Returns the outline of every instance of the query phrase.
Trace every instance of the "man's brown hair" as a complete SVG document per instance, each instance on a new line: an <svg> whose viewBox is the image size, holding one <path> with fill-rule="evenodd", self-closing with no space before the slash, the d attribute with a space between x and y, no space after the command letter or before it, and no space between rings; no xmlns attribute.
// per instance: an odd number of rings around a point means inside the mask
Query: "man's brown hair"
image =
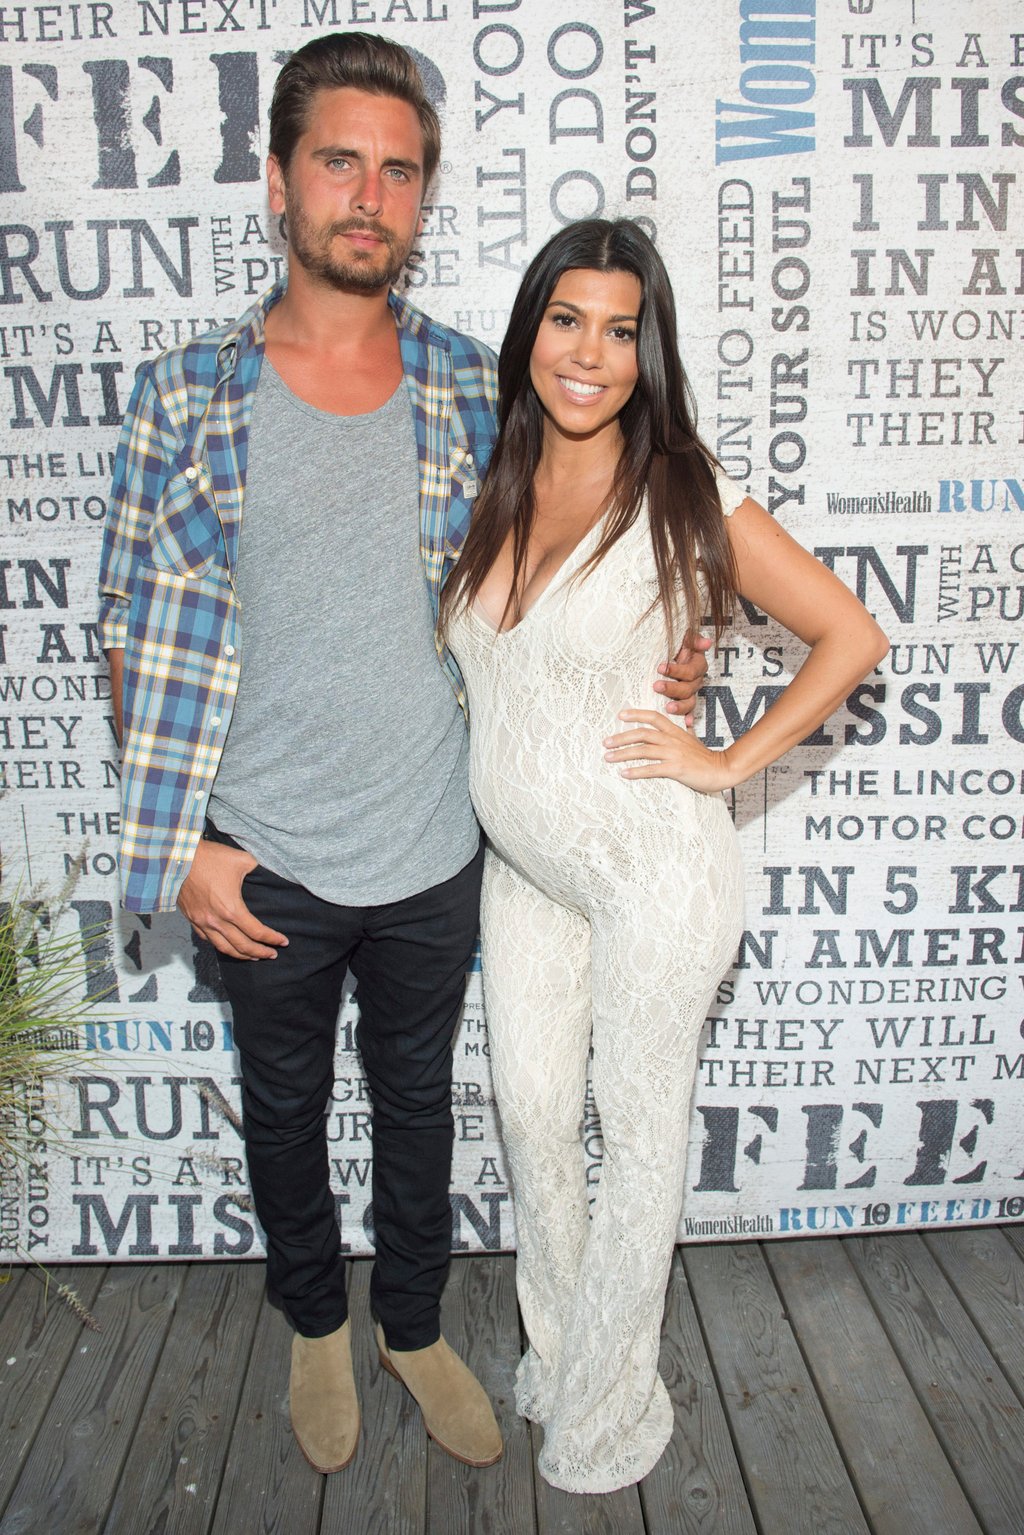
<svg viewBox="0 0 1024 1535"><path fill-rule="evenodd" d="M296 143L306 129L314 97L321 89L351 88L378 95L396 97L409 103L415 109L422 129L424 189L429 185L440 158L441 136L438 116L427 96L419 70L405 48L382 37L362 32L332 33L313 40L291 55L281 70L275 85L270 112L270 151L286 174Z"/></svg>

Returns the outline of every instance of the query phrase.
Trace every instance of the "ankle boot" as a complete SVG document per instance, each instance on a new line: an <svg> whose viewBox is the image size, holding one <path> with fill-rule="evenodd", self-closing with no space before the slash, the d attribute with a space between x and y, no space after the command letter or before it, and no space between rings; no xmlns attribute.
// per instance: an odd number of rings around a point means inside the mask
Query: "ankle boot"
<svg viewBox="0 0 1024 1535"><path fill-rule="evenodd" d="M489 1466L499 1460L503 1451L503 1442L493 1411L484 1390L466 1365L451 1349L443 1337L428 1347L411 1351L388 1350L382 1328L378 1323L376 1331L381 1366L407 1388L420 1407L427 1432L438 1445L457 1460L475 1467Z"/></svg>
<svg viewBox="0 0 1024 1535"><path fill-rule="evenodd" d="M341 1328L324 1337L308 1338L296 1333L293 1338L290 1383L290 1408L293 1431L302 1453L314 1470L326 1474L345 1469L355 1454L360 1428L360 1416L353 1375L349 1320Z"/></svg>

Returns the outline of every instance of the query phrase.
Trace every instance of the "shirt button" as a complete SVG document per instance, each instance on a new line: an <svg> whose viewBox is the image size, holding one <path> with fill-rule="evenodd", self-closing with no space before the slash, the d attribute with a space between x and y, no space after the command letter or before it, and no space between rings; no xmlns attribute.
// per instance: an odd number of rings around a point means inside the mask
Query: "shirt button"
<svg viewBox="0 0 1024 1535"><path fill-rule="evenodd" d="M192 482L198 477L199 471L194 465L190 465L185 471L185 477L187 481Z"/></svg>
<svg viewBox="0 0 1024 1535"><path fill-rule="evenodd" d="M228 645L224 647L224 655L228 657L233 657L235 654L235 647Z"/></svg>
<svg viewBox="0 0 1024 1535"><path fill-rule="evenodd" d="M202 800L204 797L204 790L196 790L194 796L195 800Z"/></svg>
<svg viewBox="0 0 1024 1535"><path fill-rule="evenodd" d="M466 464L472 465L474 461L472 454L467 453L466 458Z"/></svg>
<svg viewBox="0 0 1024 1535"><path fill-rule="evenodd" d="M214 716L210 722L212 727L219 727L221 723L221 716Z"/></svg>

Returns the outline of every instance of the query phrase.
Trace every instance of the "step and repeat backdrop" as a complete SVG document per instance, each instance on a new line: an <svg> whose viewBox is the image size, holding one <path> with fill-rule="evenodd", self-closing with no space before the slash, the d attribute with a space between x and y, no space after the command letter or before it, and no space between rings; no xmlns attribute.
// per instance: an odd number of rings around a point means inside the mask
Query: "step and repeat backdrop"
<svg viewBox="0 0 1024 1535"><path fill-rule="evenodd" d="M4 892L32 890L61 932L81 934L95 1006L58 1096L23 1095L8 1124L27 1131L27 1157L4 1159L0 1256L49 1261L254 1256L263 1249L248 1197L230 1023L213 960L176 915L137 919L118 910L119 761L96 625L95 574L114 444L138 363L240 313L286 266L263 184L267 110L277 69L290 51L326 30L375 29L413 50L444 120L445 156L401 290L436 316L498 347L522 268L547 235L578 216L630 214L656 238L670 269L703 430L727 470L862 596L892 638L891 656L806 743L734 796L748 868L747 932L708 1022L694 1101L682 1240L886 1230L1017 1219L1024 1213L1021 1089L1024 1081L1024 474L1024 15L1012 0L619 0L57 0L0 6L0 711ZM456 1054L455 1249L514 1247L514 1217L491 1092L479 976L473 976ZM707 680L701 729L714 747L743 731L778 694L800 661L800 645L745 605ZM351 1253L370 1251L371 1112L345 1003L328 1137L343 1241ZM591 1102L583 1129L589 1178L600 1180L600 1118Z"/></svg>

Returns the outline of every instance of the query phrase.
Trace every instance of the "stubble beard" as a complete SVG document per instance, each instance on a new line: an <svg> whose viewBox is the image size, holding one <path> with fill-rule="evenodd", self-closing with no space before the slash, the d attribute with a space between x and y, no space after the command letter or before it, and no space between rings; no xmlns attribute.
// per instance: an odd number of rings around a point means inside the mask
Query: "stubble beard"
<svg viewBox="0 0 1024 1535"><path fill-rule="evenodd" d="M391 230L374 220L354 218L336 221L324 227L317 227L301 207L292 207L287 216L289 253L307 272L333 287L345 291L372 292L391 287L404 269L413 241L401 245ZM384 242L380 250L362 252L354 250L346 260L334 249L336 236L355 231L366 231Z"/></svg>

